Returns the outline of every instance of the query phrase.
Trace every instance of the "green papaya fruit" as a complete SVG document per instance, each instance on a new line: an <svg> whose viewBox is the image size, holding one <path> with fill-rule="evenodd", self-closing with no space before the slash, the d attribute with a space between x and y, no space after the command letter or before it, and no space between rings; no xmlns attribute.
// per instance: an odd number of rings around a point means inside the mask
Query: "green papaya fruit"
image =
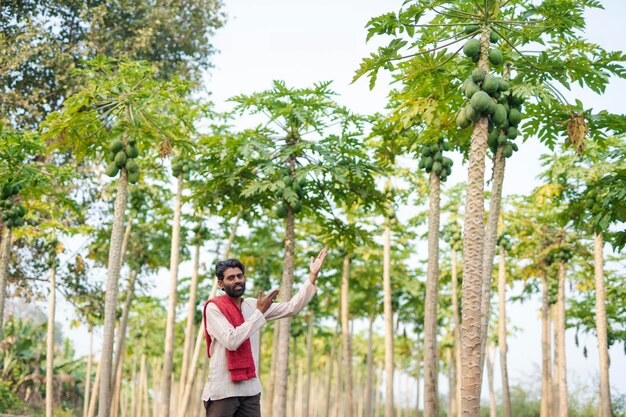
<svg viewBox="0 0 626 417"><path fill-rule="evenodd" d="M469 24L471 25L467 25L464 29L464 33L468 35L477 32L481 29L481 26L477 24Z"/></svg>
<svg viewBox="0 0 626 417"><path fill-rule="evenodd" d="M494 113L492 116L493 121L496 126L501 127L504 123L507 118L507 113L505 108L503 104L498 104Z"/></svg>
<svg viewBox="0 0 626 417"><path fill-rule="evenodd" d="M124 167L125 164L127 159L126 153L123 151L118 151L115 157L115 164L120 168Z"/></svg>
<svg viewBox="0 0 626 417"><path fill-rule="evenodd" d="M480 118L480 112L479 112L470 104L468 104L465 108L465 115L467 119L475 122L476 121Z"/></svg>
<svg viewBox="0 0 626 417"><path fill-rule="evenodd" d="M447 157L444 157L442 163L443 161L444 166L452 167L453 165L453 160Z"/></svg>
<svg viewBox="0 0 626 417"><path fill-rule="evenodd" d="M109 144L108 148L110 152L112 152L116 154L124 149L124 144L121 140L117 139L113 139Z"/></svg>
<svg viewBox="0 0 626 417"><path fill-rule="evenodd" d="M424 161L425 162L425 166L427 169L432 168L433 162L433 158L431 157L426 157Z"/></svg>
<svg viewBox="0 0 626 417"><path fill-rule="evenodd" d="M302 211L303 205L303 204L301 200L298 200L296 204L294 205L293 209L294 213L298 214L299 213Z"/></svg>
<svg viewBox="0 0 626 417"><path fill-rule="evenodd" d="M512 108L511 108L508 115L509 123L512 126L517 126L521 121L521 113L518 109Z"/></svg>
<svg viewBox="0 0 626 417"><path fill-rule="evenodd" d="M0 195L2 199L6 199L10 197L13 193L13 185L8 182L4 184L3 184L1 192L1 195Z"/></svg>
<svg viewBox="0 0 626 417"><path fill-rule="evenodd" d="M490 42L492 43L496 43L500 40L500 36L495 32L492 29L490 32Z"/></svg>
<svg viewBox="0 0 626 417"><path fill-rule="evenodd" d="M507 137L510 139L516 139L516 138L518 135L518 131L515 127L511 126L508 129L507 133Z"/></svg>
<svg viewBox="0 0 626 417"><path fill-rule="evenodd" d="M513 149L511 145L512 144L506 144L504 147L503 151L503 155L507 158L511 157L513 153Z"/></svg>
<svg viewBox="0 0 626 417"><path fill-rule="evenodd" d="M433 164L432 170L435 174L440 175L442 171L443 167L442 163L438 161L435 161Z"/></svg>
<svg viewBox="0 0 626 417"><path fill-rule="evenodd" d="M18 216L18 217L22 217L26 214L26 210L24 206L22 204L18 204L15 208L16 212Z"/></svg>
<svg viewBox="0 0 626 417"><path fill-rule="evenodd" d="M463 48L463 51L465 55L472 58L477 57L479 56L480 50L480 42L476 39L471 39L466 42L466 43Z"/></svg>
<svg viewBox="0 0 626 417"><path fill-rule="evenodd" d="M128 180L130 184L135 184L139 182L140 178L140 171L135 171L137 172L129 173L128 176Z"/></svg>
<svg viewBox="0 0 626 417"><path fill-rule="evenodd" d="M474 94L470 100L471 107L473 107L475 111L479 114L485 112L488 108L491 102L491 99L488 94L484 91L480 91ZM466 114L467 116L467 109Z"/></svg>
<svg viewBox="0 0 626 417"><path fill-rule="evenodd" d="M473 81L469 81L467 85L464 92L466 97L469 99L476 93L480 91L480 87L475 83Z"/></svg>
<svg viewBox="0 0 626 417"><path fill-rule="evenodd" d="M422 156L427 157L431 155L430 148L429 146L423 146L421 152Z"/></svg>
<svg viewBox="0 0 626 417"><path fill-rule="evenodd" d="M499 91L504 92L509 90L510 88L509 83L505 80L501 78L498 81L499 85L498 87Z"/></svg>
<svg viewBox="0 0 626 417"><path fill-rule="evenodd" d="M513 143L511 144L513 151L517 152L519 149L517 144Z"/></svg>
<svg viewBox="0 0 626 417"><path fill-rule="evenodd" d="M491 48L489 51L489 60L493 66L498 66L502 65L503 61L503 56L500 50L496 48Z"/></svg>
<svg viewBox="0 0 626 417"><path fill-rule="evenodd" d="M507 139L505 135L499 135L497 140L497 144L501 146L505 145L507 143Z"/></svg>
<svg viewBox="0 0 626 417"><path fill-rule="evenodd" d="M126 155L130 158L137 158L139 154L139 151L137 146L133 144L134 145L129 144L125 149L125 151Z"/></svg>
<svg viewBox="0 0 626 417"><path fill-rule="evenodd" d="M112 163L109 163L105 171L105 174L110 177L116 177L119 172L120 167L114 162L110 162Z"/></svg>
<svg viewBox="0 0 626 417"><path fill-rule="evenodd" d="M287 215L288 209L286 205L285 204L282 204L276 209L276 213L279 218L285 218Z"/></svg>
<svg viewBox="0 0 626 417"><path fill-rule="evenodd" d="M486 73L484 69L476 67L472 72L471 76L472 80L476 83L480 83L481 82L485 79L486 75Z"/></svg>
<svg viewBox="0 0 626 417"><path fill-rule="evenodd" d="M420 158L419 162L418 163L418 169L424 169L425 167L425 160L424 158Z"/></svg>
<svg viewBox="0 0 626 417"><path fill-rule="evenodd" d="M495 129L488 135L487 140L487 142L490 147L493 146L497 146L498 142L498 139L499 135L498 130L495 130Z"/></svg>
<svg viewBox="0 0 626 417"><path fill-rule="evenodd" d="M126 169L128 170L129 174L133 172L137 172L139 169L139 167L137 163L133 158L129 158L126 162Z"/></svg>
<svg viewBox="0 0 626 417"><path fill-rule="evenodd" d="M456 120L457 125L459 128L464 129L470 126L471 125L471 121L467 119L465 112L465 110L463 107L457 115Z"/></svg>
<svg viewBox="0 0 626 417"><path fill-rule="evenodd" d="M443 158L442 153L438 151L439 152L436 152L433 159L435 160L433 161L436 161L441 162Z"/></svg>
<svg viewBox="0 0 626 417"><path fill-rule="evenodd" d="M482 88L484 92L488 94L492 94L496 92L497 91L499 86L498 79L494 76L490 74L488 74L482 84Z"/></svg>

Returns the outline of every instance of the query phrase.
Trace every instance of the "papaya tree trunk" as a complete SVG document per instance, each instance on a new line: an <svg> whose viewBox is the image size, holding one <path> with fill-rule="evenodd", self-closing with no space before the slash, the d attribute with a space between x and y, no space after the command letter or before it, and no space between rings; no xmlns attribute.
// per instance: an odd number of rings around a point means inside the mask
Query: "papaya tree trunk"
<svg viewBox="0 0 626 417"><path fill-rule="evenodd" d="M272 403L272 417L286 417L287 388L289 375L289 345L290 337L291 319L288 317L280 320L276 324L279 329L278 338L277 356L274 361L275 367L274 390ZM294 256L295 242L295 215L292 207L288 204L287 216L285 223L284 260L284 266L279 295L281 301L286 302L291 299L293 286L295 262ZM290 170L293 178L295 171L295 156L291 155L289 160Z"/></svg>
<svg viewBox="0 0 626 417"><path fill-rule="evenodd" d="M451 252L451 291L454 331L454 347L455 373L455 390L454 394L456 398L456 405L457 405L455 417L461 417L461 348L460 325L460 321L458 299L458 282L457 259L457 254L455 249L453 248Z"/></svg>
<svg viewBox="0 0 626 417"><path fill-rule="evenodd" d="M47 341L46 360L46 417L53 417L54 384L54 340L55 320L56 298L56 266L52 265L50 269L50 290L48 316Z"/></svg>
<svg viewBox="0 0 626 417"><path fill-rule="evenodd" d="M462 394L462 415L466 417L478 417L480 409L480 398L481 376L480 362L481 336L481 306L484 247L484 182L485 160L487 145L488 126L487 117L483 116L475 122L472 134L469 155L468 180L466 191L466 198L463 240L464 254L463 263L462 304L462 325L461 329L462 347L462 382L461 386ZM480 39L481 48L478 67L488 72L489 27L484 27Z"/></svg>
<svg viewBox="0 0 626 417"><path fill-rule="evenodd" d="M595 289L596 325L596 329L598 341L600 385L600 398L599 403L600 417L608 417L612 416L612 409L610 393L609 374L609 363L606 308L606 292L604 280L603 255L603 248L604 246L602 233L595 233L594 238L594 267Z"/></svg>
<svg viewBox="0 0 626 417"><path fill-rule="evenodd" d="M129 280L127 286L123 310L119 328L114 361L114 369L117 369L120 363L124 347L128 321L128 317L130 308L134 294L134 290L137 274L136 272L131 270L129 274Z"/></svg>
<svg viewBox="0 0 626 417"><path fill-rule="evenodd" d="M542 393L541 400L540 417L550 417L552 409L551 395L551 376L550 321L549 288L547 272L543 271L541 276L542 284L542 386Z"/></svg>
<svg viewBox="0 0 626 417"><path fill-rule="evenodd" d="M345 409L345 417L353 417L353 407L352 366L352 358L349 310L349 285L350 273L351 253L346 253L343 258L343 262L341 286L341 319L343 346L343 357L344 363L343 371L345 376L343 394L343 402Z"/></svg>
<svg viewBox="0 0 626 417"><path fill-rule="evenodd" d="M189 299L187 313L187 319L184 336L183 350L183 354L181 366L181 372L178 398L182 399L188 372L194 372L194 369L189 370L189 356L192 354L191 349L192 338L194 334L194 320L196 307L197 289L198 285L199 269L200 244L196 244L194 249L193 266L189 295Z"/></svg>
<svg viewBox="0 0 626 417"><path fill-rule="evenodd" d="M493 182L491 194L488 218L485 230L484 252L482 282L481 309L481 360L480 365L481 373L484 368L484 364L485 348L487 341L491 303L491 295L493 268L496 243L498 233L498 220L500 216L501 199L506 159L503 153L503 146L498 146L494 157L493 174Z"/></svg>
<svg viewBox="0 0 626 417"><path fill-rule="evenodd" d="M311 382L312 374L313 370L312 366L313 354L313 347L312 347L314 331L314 312L311 310L308 315L307 350L306 373L306 380L304 388L303 409L302 417L309 417L310 413Z"/></svg>
<svg viewBox="0 0 626 417"><path fill-rule="evenodd" d="M489 399L489 411L490 417L497 417L496 408L496 403L494 387L493 362L493 358L489 351L489 348L487 347L486 357L487 363L488 377Z"/></svg>
<svg viewBox="0 0 626 417"><path fill-rule="evenodd" d="M567 388L566 365L565 325L565 284L566 266L565 262L559 261L558 284L557 307L556 327L555 332L557 335L556 351L558 352L557 360L558 390L558 412L557 417L568 417L568 399Z"/></svg>
<svg viewBox="0 0 626 417"><path fill-rule="evenodd" d="M173 356L175 329L175 319L177 295L177 284L180 248L180 237L181 217L183 178L183 172L178 174L177 185L177 191L174 214L171 246L170 269L170 289L168 299L168 312L166 328L165 347L162 376L162 387L159 408L159 417L168 417L170 413L170 407L173 365Z"/></svg>
<svg viewBox="0 0 626 417"><path fill-rule="evenodd" d="M508 349L507 344L507 334L506 330L507 326L506 305L506 252L503 246L499 246L498 289L499 302L498 331L498 340L500 359L500 364L502 391L502 399L503 403L504 417L512 417L512 412L508 376L507 353Z"/></svg>
<svg viewBox="0 0 626 417"><path fill-rule="evenodd" d="M373 417L373 404L372 397L374 396L373 387L374 372L373 347L373 326L375 318L375 313L373 307L369 314L368 336L367 355L367 369L366 386L364 402L365 400L364 417Z"/></svg>
<svg viewBox="0 0 626 417"><path fill-rule="evenodd" d="M384 417L393 417L393 379L394 369L393 358L394 354L393 349L393 312L391 302L391 285L390 281L391 269L391 230L389 218L387 219L384 228L383 255L383 286L384 296L383 300L384 306L385 338L385 398ZM391 178L388 178L387 185L387 189L391 191Z"/></svg>
<svg viewBox="0 0 626 417"><path fill-rule="evenodd" d="M421 364L422 360L421 355L421 351L418 346L417 352L416 363L416 399L415 416L420 417L420 408L419 404L420 400L420 391L421 369Z"/></svg>
<svg viewBox="0 0 626 417"><path fill-rule="evenodd" d="M454 348L449 348L446 350L446 354L448 365L448 376L449 398L448 417L456 417L458 413L455 393L456 391L456 374L454 352Z"/></svg>
<svg viewBox="0 0 626 417"><path fill-rule="evenodd" d="M440 177L432 170L430 176L430 193L428 229L428 258L425 305L424 336L424 417L437 417L439 408L438 399L438 365L437 342L437 316L438 294L439 264L439 234L440 212Z"/></svg>
<svg viewBox="0 0 626 417"><path fill-rule="evenodd" d="M8 269L10 258L11 245L12 233L11 228L4 226L2 233L2 240L0 244L0 341L3 337L4 316L6 293L6 289L8 281Z"/></svg>
<svg viewBox="0 0 626 417"><path fill-rule="evenodd" d="M113 223L110 242L107 270L107 279L103 336L103 343L101 353L101 361L100 392L98 406L98 417L109 417L111 402L112 355L113 351L115 321L118 293L118 287L121 265L121 250L124 228L124 219L127 201L128 172L123 167L120 171L120 177L118 181Z"/></svg>
<svg viewBox="0 0 626 417"><path fill-rule="evenodd" d="M87 417L89 407L89 403L91 384L91 376L93 360L93 326L89 324L89 355L87 360L87 364L85 378L84 398L83 403L83 417Z"/></svg>
<svg viewBox="0 0 626 417"><path fill-rule="evenodd" d="M198 331L196 339L193 354L186 379L184 382L183 393L181 399L177 415L179 417L184 417L189 408L190 399L193 388L194 378L197 370L199 359L204 337L204 331ZM183 384L182 380L180 384Z"/></svg>
<svg viewBox="0 0 626 417"><path fill-rule="evenodd" d="M99 391L101 381L102 367L102 360L100 360L97 365L93 388L91 392L90 400L89 405L87 417L94 417L96 414L98 401Z"/></svg>

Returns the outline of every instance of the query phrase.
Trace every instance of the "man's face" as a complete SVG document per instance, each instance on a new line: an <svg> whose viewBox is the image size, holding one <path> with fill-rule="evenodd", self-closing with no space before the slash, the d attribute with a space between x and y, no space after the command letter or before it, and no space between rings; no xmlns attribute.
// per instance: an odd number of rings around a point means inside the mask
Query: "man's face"
<svg viewBox="0 0 626 417"><path fill-rule="evenodd" d="M220 286L225 292L229 296L235 298L239 297L243 295L245 291L245 283L246 279L241 269L239 268L229 268L224 271L224 276L223 280L218 282Z"/></svg>

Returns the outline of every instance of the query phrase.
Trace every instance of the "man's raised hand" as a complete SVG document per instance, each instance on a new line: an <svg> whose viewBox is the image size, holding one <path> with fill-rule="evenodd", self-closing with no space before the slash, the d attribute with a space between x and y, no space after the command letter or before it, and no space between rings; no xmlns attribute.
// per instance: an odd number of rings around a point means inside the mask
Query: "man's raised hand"
<svg viewBox="0 0 626 417"><path fill-rule="evenodd" d="M268 293L265 297L263 291L259 291L257 302L257 309L264 313L268 310L270 306L274 301L277 296L279 289L275 289Z"/></svg>
<svg viewBox="0 0 626 417"><path fill-rule="evenodd" d="M310 264L310 280L312 284L314 284L318 274L322 267L323 263L328 251L328 247L324 247L320 252L316 258L311 257Z"/></svg>

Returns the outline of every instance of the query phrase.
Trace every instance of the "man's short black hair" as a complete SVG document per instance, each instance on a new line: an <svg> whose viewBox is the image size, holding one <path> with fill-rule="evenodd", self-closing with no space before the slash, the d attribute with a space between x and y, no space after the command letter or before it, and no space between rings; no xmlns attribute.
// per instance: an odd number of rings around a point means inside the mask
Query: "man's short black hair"
<svg viewBox="0 0 626 417"><path fill-rule="evenodd" d="M224 277L224 271L229 268L237 268L241 269L242 273L245 273L245 267L239 260L235 259L226 259L228 260L219 261L216 265L215 270L215 274L218 280L222 281Z"/></svg>

